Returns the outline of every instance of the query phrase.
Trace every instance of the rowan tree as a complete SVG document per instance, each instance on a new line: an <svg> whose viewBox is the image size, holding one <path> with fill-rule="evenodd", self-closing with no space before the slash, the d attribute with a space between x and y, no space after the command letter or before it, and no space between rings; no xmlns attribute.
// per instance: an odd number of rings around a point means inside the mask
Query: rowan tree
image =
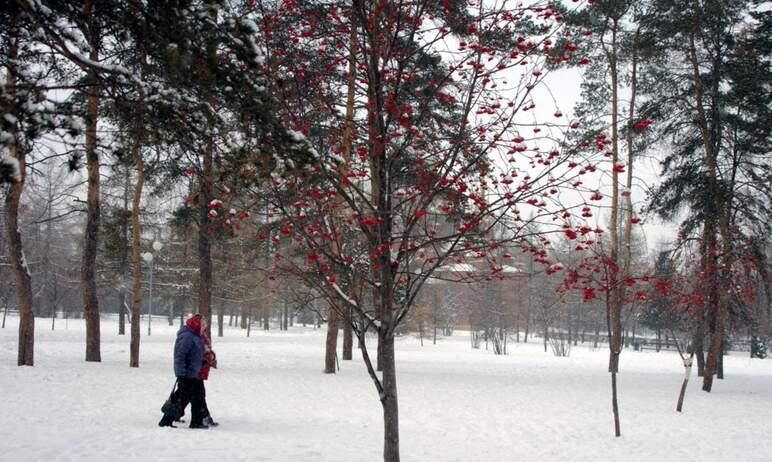
<svg viewBox="0 0 772 462"><path fill-rule="evenodd" d="M394 335L411 310L424 283L448 263L475 263L481 278L500 278L507 257L496 255L496 248L510 244L541 255L526 238L550 232L575 232L572 212L561 201L561 190L580 188L571 184L588 171L570 164L573 154L561 146L562 131L558 124L519 119L537 106L532 93L546 72L544 42L559 32L564 15L548 3L515 7L481 4L472 7L463 2L369 3L356 1L351 6L313 2L283 2L277 12L263 13L262 34L267 41L275 33L287 38L267 62L280 98L280 111L299 142L312 146L313 161L307 166L289 165L255 184L272 188L269 211L279 229L270 239L290 243L272 256L275 271L294 274L325 296L359 338L362 355L384 410L384 460L399 461L398 413ZM343 143L346 118L338 103L346 88L350 50L356 50L356 73L351 150ZM377 331L382 374L371 360L365 332ZM526 226L529 221L545 221L545 227L535 234ZM546 255L537 258L540 265L551 265ZM333 34L317 34L319 27L327 27ZM343 239L350 232L354 240Z"/></svg>

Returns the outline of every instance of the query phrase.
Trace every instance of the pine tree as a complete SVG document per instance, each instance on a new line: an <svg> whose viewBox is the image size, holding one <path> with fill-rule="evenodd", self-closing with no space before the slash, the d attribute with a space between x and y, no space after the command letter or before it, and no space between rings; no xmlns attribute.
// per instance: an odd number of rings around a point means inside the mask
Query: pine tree
<svg viewBox="0 0 772 462"><path fill-rule="evenodd" d="M756 60L748 46L738 46L737 29L742 26L751 5L746 2L727 1L695 2L659 1L649 23L661 39L662 63L687 62L687 68L660 67L655 76L662 84L652 102L666 118L661 134L672 139L674 151L662 161L664 182L653 192L650 207L665 218L689 207L682 228L684 236L692 237L699 233L703 272L711 277L705 284L706 305L694 336L700 367L703 331L708 330L710 341L705 365L703 389L710 392L729 321L734 270L747 256L742 244L769 224L769 181L769 162L754 149L769 144L769 130L750 129L748 111L742 100L764 89L750 76L764 68L747 64ZM750 111L764 113L763 103Z"/></svg>

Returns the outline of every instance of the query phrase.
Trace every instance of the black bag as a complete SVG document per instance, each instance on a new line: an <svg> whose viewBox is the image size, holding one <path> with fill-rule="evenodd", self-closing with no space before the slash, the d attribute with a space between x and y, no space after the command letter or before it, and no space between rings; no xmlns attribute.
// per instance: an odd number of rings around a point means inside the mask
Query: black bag
<svg viewBox="0 0 772 462"><path fill-rule="evenodd" d="M162 413L167 416L171 417L175 420L180 418L184 415L184 411L179 403L179 395L177 386L177 382L175 382L172 391L167 399L161 408Z"/></svg>

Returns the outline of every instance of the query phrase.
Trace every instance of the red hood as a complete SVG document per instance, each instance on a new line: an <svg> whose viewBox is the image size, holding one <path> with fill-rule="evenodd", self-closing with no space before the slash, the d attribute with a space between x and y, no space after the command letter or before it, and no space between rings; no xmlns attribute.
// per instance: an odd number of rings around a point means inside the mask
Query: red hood
<svg viewBox="0 0 772 462"><path fill-rule="evenodd" d="M192 329L195 333L200 335L201 330L202 318L200 315L195 315L197 316L193 316L186 321L186 325Z"/></svg>

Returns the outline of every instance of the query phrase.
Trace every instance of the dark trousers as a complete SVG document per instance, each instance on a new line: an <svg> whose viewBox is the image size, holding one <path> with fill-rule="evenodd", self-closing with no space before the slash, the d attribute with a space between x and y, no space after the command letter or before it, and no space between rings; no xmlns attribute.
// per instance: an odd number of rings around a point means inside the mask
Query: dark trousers
<svg viewBox="0 0 772 462"><path fill-rule="evenodd" d="M191 425L197 425L201 424L204 416L202 410L204 407L204 398L203 385L202 380L190 378L180 378L178 382L178 387L179 405L184 410L190 402L191 406Z"/></svg>
<svg viewBox="0 0 772 462"><path fill-rule="evenodd" d="M202 400L202 418L211 417L210 413L209 412L206 400L206 394L205 385L203 380L199 380L200 384Z"/></svg>

